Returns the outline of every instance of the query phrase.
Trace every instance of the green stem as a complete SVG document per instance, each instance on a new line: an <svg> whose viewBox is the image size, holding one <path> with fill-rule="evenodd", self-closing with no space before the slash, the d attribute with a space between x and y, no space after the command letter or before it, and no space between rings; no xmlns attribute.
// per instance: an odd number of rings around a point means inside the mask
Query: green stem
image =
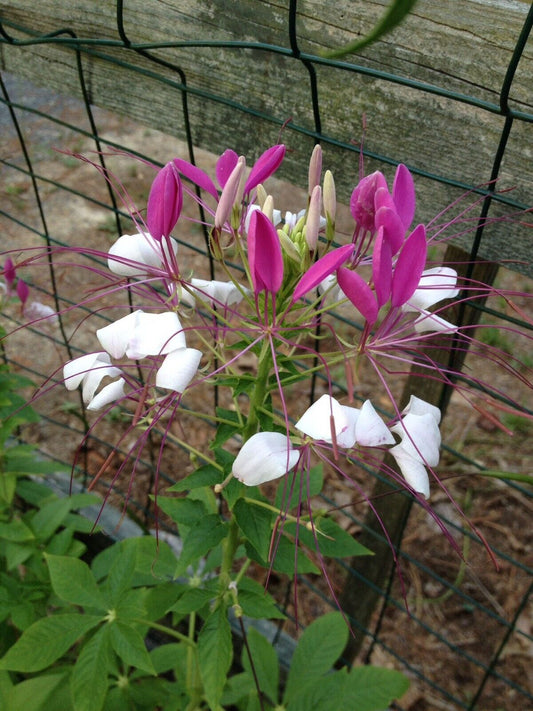
<svg viewBox="0 0 533 711"><path fill-rule="evenodd" d="M251 436L257 432L258 426L258 413L259 409L264 403L267 393L267 385L271 367L271 361L270 342L267 338L263 344L259 359L256 381L253 394L250 400L250 408L246 424L243 431L243 442L246 442Z"/></svg>
<svg viewBox="0 0 533 711"><path fill-rule="evenodd" d="M185 635L177 631L172 628L156 623L152 621L139 619L132 619L131 622L152 628L178 640L193 648L197 647L196 646L195 642Z"/></svg>

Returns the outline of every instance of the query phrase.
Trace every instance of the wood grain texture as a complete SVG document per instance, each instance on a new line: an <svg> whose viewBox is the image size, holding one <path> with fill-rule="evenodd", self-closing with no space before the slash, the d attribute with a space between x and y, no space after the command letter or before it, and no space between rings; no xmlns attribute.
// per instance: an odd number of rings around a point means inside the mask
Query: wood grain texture
<svg viewBox="0 0 533 711"><path fill-rule="evenodd" d="M420 0L414 11L399 28L356 56L349 56L338 65L315 64L326 166L334 171L341 199L346 201L357 174L357 154L335 146L360 140L364 115L367 126L365 148L386 160L368 160L368 170L381 166L389 177L394 171L386 162L403 161L420 174L418 220L428 220L464 191L423 176L427 174L460 184L477 185L488 181L505 118L488 109L498 106L501 87L530 3L513 0ZM217 153L229 146L252 157L277 139L281 125L289 119L298 130L285 130L283 140L292 148L281 176L305 184L306 160L313 144L316 128L310 96L310 76L306 65L290 53L289 0L124 0L124 28L130 43L157 45L167 42L236 41L256 44L255 48L187 46L151 48L152 57L180 68L174 71L124 47L80 42L84 72L92 101L182 139L186 131L181 96L185 79L194 144ZM96 39L120 42L113 0L11 0L0 2L0 12L8 31L19 40L68 28L81 40ZM383 12L388 1L340 0L299 0L295 34L298 50L308 56L340 45L369 30ZM57 42L20 47L2 44L1 67L57 91L75 95L80 93L74 53ZM510 197L519 204L533 205L532 124L515 120L501 171L499 188L516 187ZM531 231L513 222L488 225L482 245L482 255L490 259L523 261L514 267L531 275ZM527 44L510 91L509 106L516 111L533 113L532 83L533 55L531 43ZM476 99L477 106L423 90L428 85ZM354 64L364 72L381 72L421 84L416 89L378 76L353 72ZM263 48L266 43L277 46L276 53ZM469 235L461 241L468 249Z"/></svg>

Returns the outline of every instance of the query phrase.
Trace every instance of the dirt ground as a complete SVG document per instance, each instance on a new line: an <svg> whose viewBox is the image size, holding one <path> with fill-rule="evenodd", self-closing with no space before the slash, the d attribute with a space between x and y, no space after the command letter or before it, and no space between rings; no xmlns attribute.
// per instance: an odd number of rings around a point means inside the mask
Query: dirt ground
<svg viewBox="0 0 533 711"><path fill-rule="evenodd" d="M413 685L399 707L408 711L467 708L481 681L484 670L504 640L507 626L517 615L515 632L510 635L496 668L497 677L489 679L477 711L511 711L523 709L523 698L511 685L533 689L533 620L531 602L520 607L531 585L533 564L531 516L533 509L531 490L478 476L468 459L490 468L531 474L533 459L533 427L527 421L507 418L506 423L514 432L512 438L494 427L489 421L454 397L442 427L443 441L465 459L444 450L438 470L451 495L486 538L499 563L495 567L483 546L463 534L461 518L445 493L436 490L430 502L439 515L448 520L464 560L457 555L427 513L420 506L413 509L403 542L402 578L396 577L391 593L394 603L387 607L371 662L401 668L404 659ZM93 147L88 139L38 116L25 116L23 126L40 189L48 231L54 239L85 248L106 250L116 237L113 218L99 202L109 203L104 183L95 169L52 148L86 151ZM6 116L1 114L2 156L10 165L0 165L4 209L0 215L0 246L2 251L42 245L42 227L28 175L10 166L24 167L20 148ZM67 394L59 384L37 400L36 406L44 418L28 435L48 454L68 463L73 461L82 430L75 393ZM38 383L55 374L68 358L55 325L37 331L19 330L7 341L7 356ZM184 145L171 138L95 109L100 132L106 139L138 150L162 162L176 155L187 157ZM153 172L138 161L108 156L108 166L122 178L136 203L144 206ZM205 256L195 250L204 248L202 230L196 223L196 208L186 206L185 211L190 220L177 236L191 247L180 247L180 257L197 276L208 276ZM107 442L113 441L124 424L119 417L102 421L83 458L90 477L96 473L108 454ZM60 297L76 302L98 284L96 276L57 264L55 271ZM85 127L84 113L76 103L36 92L33 98L41 111ZM83 352L97 348L94 333L74 311L65 313L65 328L72 347ZM365 513L362 504L353 504L353 489L331 476L324 491L330 500L360 518ZM310 586L299 585L299 616L303 625L329 606ZM46 266L27 270L23 276L32 284L32 297L54 307ZM192 466L179 446L168 445L163 468L171 480L182 477ZM153 484L150 466L139 466L131 491L132 506L144 507ZM495 330L490 336L504 350L533 364L527 348L516 335ZM489 372L491 382L513 394L522 404L531 404L529 391L515 379ZM190 444L200 449L209 442L211 432L186 416L180 423ZM272 181L272 192L281 194L280 209L298 209L302 203L300 190ZM532 284L522 277L502 269L498 278L500 286L530 292ZM340 592L344 580L337 565L332 563L331 572L335 591ZM199 150L197 157L200 167L212 169L214 157ZM369 394L375 386L369 373L363 373L361 395ZM309 584L331 599L325 582L313 577ZM275 577L272 588L284 599L287 582ZM467 362L466 368L491 368L490 362L480 363L479 358ZM3 319L9 329L19 314L8 309ZM92 203L80 195L64 193L61 184L94 198ZM116 492L125 492L129 486L127 475L117 482ZM343 524L357 536L357 526L347 517ZM109 500L121 507L121 493L116 493ZM196 405L203 406L205 395L198 394ZM362 473L360 482L369 489L368 478ZM403 596L409 607L410 616L403 611ZM307 403L307 393L301 392L300 402ZM518 305L528 309L526 299ZM451 582L459 592L447 588Z"/></svg>

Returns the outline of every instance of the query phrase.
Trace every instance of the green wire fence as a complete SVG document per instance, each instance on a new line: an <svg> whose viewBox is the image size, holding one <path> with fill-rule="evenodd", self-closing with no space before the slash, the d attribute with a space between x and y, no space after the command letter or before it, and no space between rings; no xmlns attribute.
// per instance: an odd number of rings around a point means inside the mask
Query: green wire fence
<svg viewBox="0 0 533 711"><path fill-rule="evenodd" d="M19 0L0 4L0 125L2 132L0 172L5 190L1 211L0 247L77 244L76 233L85 219L97 214L93 229L101 243L127 231L129 217L101 176L77 184L72 177L79 168L71 157L50 152L51 146L73 151L96 151L95 160L114 169L120 150L163 164L173 139L160 137L158 130L184 141L175 145L192 163L206 160L204 151L220 152L228 146L252 158L281 136L290 149L280 177L305 186L306 157L319 141L345 202L356 177L366 115L364 154L367 171L406 163L416 176L420 220L428 219L467 191L477 203L464 232L447 252L447 261L476 263L484 279L518 280L523 291L531 290L531 234L526 215L512 218L533 203L533 163L530 156L533 116L531 81L533 4L462 2L460 19L455 4L420 0L404 24L357 56L329 60L322 54L369 30L387 2L339 2L333 11L327 2L184 2L98 1L28 3ZM529 660L533 646L530 615L533 574L527 518L533 504L531 488L524 483L479 475L503 465L486 461L460 435L457 448L444 448L443 466L466 513L484 525L502 572L489 571L484 548L443 500L434 503L464 553L462 562L403 492L394 491L394 506L390 506L391 486L370 470L363 473L385 518L394 508L389 528L404 575L399 578L382 534L360 507L328 490L323 505L340 508L345 526L376 552L375 561L339 563L335 576L337 593L356 633L345 658L393 664L413 678L413 692L399 709L422 711L436 708L477 710L524 709L533 703ZM44 382L61 362L77 355L67 311L55 330L29 329L16 332L7 344L6 360L37 383ZM86 435L87 420L55 401L51 410L46 397L38 401L43 421L32 435L45 453L71 465L65 453ZM147 529L154 525L147 494L154 487L155 456L149 447L139 466L143 485L130 491L127 480L116 482L111 502L120 508L127 497L129 510ZM75 303L76 289L50 259L47 275L28 274L34 294L61 313ZM85 483L114 444L91 434L77 460L77 474ZM300 592L310 610L336 606L327 587L311 576L300 579ZM532 329L531 323L481 304L458 317L475 325L487 315L512 328ZM517 530L491 518L493 509L515 506ZM201 259L206 253L204 237L181 239L181 247ZM518 452L525 466L532 430L517 430ZM279 598L290 616L289 594L279 580ZM451 396L448 391L430 393L444 409ZM484 446L497 450L501 441L490 431ZM18 327L17 313L3 314L11 329ZM174 481L175 473L162 468L162 483ZM141 166L130 182L143 183ZM498 274L497 262L513 270ZM452 414L446 424L454 434Z"/></svg>

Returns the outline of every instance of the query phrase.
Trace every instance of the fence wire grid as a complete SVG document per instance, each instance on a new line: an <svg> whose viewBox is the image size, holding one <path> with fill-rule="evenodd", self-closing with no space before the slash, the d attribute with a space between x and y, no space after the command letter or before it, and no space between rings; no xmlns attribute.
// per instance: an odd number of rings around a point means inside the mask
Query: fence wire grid
<svg viewBox="0 0 533 711"><path fill-rule="evenodd" d="M2 250L18 245L77 245L80 230L93 231L100 242L110 244L114 235L125 233L129 218L101 176L76 178L79 165L69 156L50 153L53 146L77 152L96 150L103 164L115 168L118 157L105 155L110 149L125 151L162 165L168 158L168 148L175 145L195 164L209 160L204 150L215 151L225 144L241 152L256 147L262 132L274 139L282 127L284 143L311 148L316 141L355 174L360 147L347 136L330 131L329 107L321 102L320 83L328 72L364 78L498 117L497 139L488 147L492 159L477 178L485 187L460 175L429 171L423 161L409 165L424 184L435 185L442 195L455 196L468 189L480 198L476 216L478 226L465 254L471 260L490 254L490 214L527 209L527 194L495 190L511 141L531 142L533 115L531 96L512 101L513 84L521 59L532 50L528 43L533 17L533 6L524 8L524 22L508 61L497 97L486 98L472 84L472 94L449 88L445 81L433 84L353 59L331 60L300 50L301 3L291 0L278 8L278 24L284 27L284 45L246 39L217 39L172 37L134 42L125 17L129 4L119 0L98 5L114 6L115 23L106 36L87 36L63 21L48 29L24 23L25 14L0 3L2 68L9 67L0 77L1 171L4 197L0 209ZM379 601L365 625L348 609L351 622L366 637L357 661L393 664L413 680L407 699L395 705L397 711L526 709L533 706L531 683L533 572L528 525L533 505L531 490L514 482L474 478L472 485L459 476L456 492L468 512L487 524L489 538L502 570L488 572L483 548L442 500L434 502L462 548L465 561L455 560L419 510L412 510L396 548L409 589L405 599L395 570L379 585L345 561L341 563L343 587L357 590L362 598L368 589ZM189 50L196 58L220 50L239 58L244 68L256 52L267 71L274 55L289 94L295 82L304 83L308 99L300 114L310 117L308 124L235 93L217 93L168 54L169 49ZM67 317L57 330L24 329L8 340L5 357L13 367L40 384L67 358L82 352L71 344L72 329ZM141 125L127 97L128 87L114 86L113 101L99 106L92 66L96 61L106 74L148 81L156 96L160 88L180 109L171 122L182 143ZM29 435L47 455L71 465L70 454L86 432L87 416L76 419L71 406L44 398L38 404L43 422ZM75 304L76 285L51 262L48 276L28 275L33 293L60 312ZM444 455L446 471L472 475L491 464L460 435L457 447L446 447ZM81 482L112 450L114 445L92 434L77 465ZM119 481L112 502L119 507L129 493L129 511L148 528L154 524L148 502ZM312 610L334 608L336 604L313 576L300 579L302 594ZM217 126L219 146L190 104L221 108L232 124ZM65 90L76 98L57 93L57 85L40 53L44 50L62 58L70 73ZM384 538L369 528L366 517L355 508L343 514L348 531L366 531L383 545ZM388 168L405 157L370 148L364 153L369 165ZM519 255L515 272L500 272L499 278L521 281L524 291L531 289L530 267ZM205 260L205 243L199 230L195 239L179 239L180 247ZM531 325L505 312L485 309L501 323L531 330ZM149 449L142 464L147 490L153 486L155 462ZM525 447L521 461L525 467L531 427L518 432L516 455ZM246 119L258 126L256 134L242 138L233 128ZM137 196L141 205L150 181L135 167L130 177L144 185ZM508 507L518 513L513 526L490 512ZM17 313L3 314L9 331L20 325ZM489 431L481 444L500 448L497 435ZM176 481L171 471L162 470L162 485ZM42 60L42 77L26 69ZM323 498L326 505L345 505L341 498ZM531 237L521 238L530 257ZM248 11L260 3L241 2ZM472 150L481 137L471 135ZM514 258L512 243L504 257ZM350 119L356 127L362 116Z"/></svg>

